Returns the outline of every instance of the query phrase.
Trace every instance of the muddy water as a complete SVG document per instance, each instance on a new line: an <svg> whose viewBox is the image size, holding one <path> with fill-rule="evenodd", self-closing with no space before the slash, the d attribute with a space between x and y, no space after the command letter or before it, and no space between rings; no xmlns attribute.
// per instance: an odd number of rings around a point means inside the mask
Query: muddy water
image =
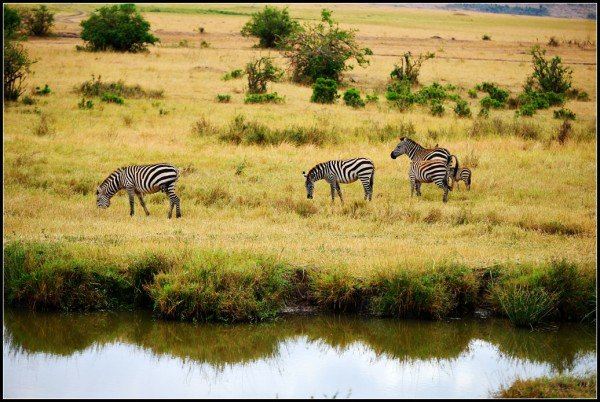
<svg viewBox="0 0 600 402"><path fill-rule="evenodd" d="M562 373L585 373L596 368L595 330L590 326L561 325L559 329L544 332L514 329L504 320L458 320L447 322L371 319L343 316L288 317L267 324L223 325L156 321L147 313L105 313L83 314L34 313L7 309L4 316L3 369L4 397L338 397L486 397L518 377L525 378Z"/></svg>

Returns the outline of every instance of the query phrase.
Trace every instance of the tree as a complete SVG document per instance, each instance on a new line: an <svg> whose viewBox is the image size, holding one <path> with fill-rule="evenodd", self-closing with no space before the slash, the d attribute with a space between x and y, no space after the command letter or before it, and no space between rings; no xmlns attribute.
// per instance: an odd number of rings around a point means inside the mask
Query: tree
<svg viewBox="0 0 600 402"><path fill-rule="evenodd" d="M150 24L142 17L133 4L119 4L121 5L105 6L98 9L87 19L81 22L82 29L81 38L88 43L90 50L97 51L101 51L110 49L118 51L125 51L134 52L141 51L146 49L146 44L153 44L160 40L149 32L150 28Z"/></svg>
<svg viewBox="0 0 600 402"><path fill-rule="evenodd" d="M4 97L5 100L17 100L22 93L23 92L22 85L30 71L30 67L35 61L31 60L22 45L13 41L4 41L4 79L3 83Z"/></svg>
<svg viewBox="0 0 600 402"><path fill-rule="evenodd" d="M280 79L284 72L272 64L272 58L266 57L262 57L247 63L245 71L248 77L248 93L253 94L261 94L267 92L267 83L270 81L276 81Z"/></svg>
<svg viewBox="0 0 600 402"><path fill-rule="evenodd" d="M531 51L534 72L528 78L525 87L526 93L535 90L542 92L553 92L557 94L563 94L572 86L572 69L568 67L564 67L560 57L556 56L550 60L544 58L546 51L535 45Z"/></svg>
<svg viewBox="0 0 600 402"><path fill-rule="evenodd" d="M45 5L40 5L37 9L25 10L22 15L23 24L30 35L37 36L47 36L54 23L54 13L50 12Z"/></svg>
<svg viewBox="0 0 600 402"><path fill-rule="evenodd" d="M278 48L292 33L297 31L301 28L298 22L292 20L288 12L287 7L283 9L279 9L275 7L265 6L263 10L252 14L251 20L247 22L241 30L241 34L246 37L251 36L259 37L259 46L266 48Z"/></svg>
<svg viewBox="0 0 600 402"><path fill-rule="evenodd" d="M367 48L361 49L356 41L356 30L342 30L337 23L332 20L330 10L323 9L321 22L313 25L306 25L303 30L294 32L285 43L285 55L290 61L290 65L293 71L292 79L296 82L314 83L318 77L329 78L339 82L344 71L353 69L353 65L347 63L353 58L360 66L365 67L369 62L365 56L373 53Z"/></svg>
<svg viewBox="0 0 600 402"><path fill-rule="evenodd" d="M14 9L4 4L3 9L3 21L4 35L4 39L12 39L15 35L19 29L21 24L21 19L19 13Z"/></svg>

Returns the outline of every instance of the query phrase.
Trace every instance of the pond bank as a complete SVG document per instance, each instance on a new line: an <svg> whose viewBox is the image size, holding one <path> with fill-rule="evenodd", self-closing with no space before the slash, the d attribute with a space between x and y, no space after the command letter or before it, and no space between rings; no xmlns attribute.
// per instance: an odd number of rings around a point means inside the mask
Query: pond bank
<svg viewBox="0 0 600 402"><path fill-rule="evenodd" d="M562 261L552 261L535 265L527 264L497 265L489 267L471 267L453 262L424 269L397 267L372 270L359 276L344 267L300 267L272 257L245 253L229 253L217 250L195 250L179 258L154 252L133 255L121 260L112 260L101 254L83 255L68 249L59 243L34 243L12 242L4 245L4 301L9 305L40 309L71 311L150 309L158 316L170 319L201 321L246 322L269 320L281 313L307 310L352 312L385 317L438 319L470 315L477 309L489 310L495 315L508 316L515 325L528 326L550 321L590 321L595 319L595 268Z"/></svg>

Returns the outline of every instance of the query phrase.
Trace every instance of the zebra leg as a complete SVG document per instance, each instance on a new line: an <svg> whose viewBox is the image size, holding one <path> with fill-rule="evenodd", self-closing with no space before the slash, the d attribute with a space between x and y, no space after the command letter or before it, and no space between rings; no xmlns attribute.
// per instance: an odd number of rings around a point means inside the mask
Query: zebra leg
<svg viewBox="0 0 600 402"><path fill-rule="evenodd" d="M448 192L449 190L447 186L444 187L444 192L443 201L445 204L448 200Z"/></svg>
<svg viewBox="0 0 600 402"><path fill-rule="evenodd" d="M130 216L133 216L134 214L134 193L135 195L134 189L131 188L127 188L128 196L129 196L130 212Z"/></svg>
<svg viewBox="0 0 600 402"><path fill-rule="evenodd" d="M137 195L141 205L143 208L146 214L146 216L149 216L150 214L148 210L142 197L142 194L138 192L136 192Z"/></svg>
<svg viewBox="0 0 600 402"><path fill-rule="evenodd" d="M411 198L413 197L415 188L415 181L411 180L410 185L411 183Z"/></svg>
<svg viewBox="0 0 600 402"><path fill-rule="evenodd" d="M420 190L421 186L421 182L415 182L415 188L417 196L421 196L422 195Z"/></svg>
<svg viewBox="0 0 600 402"><path fill-rule="evenodd" d="M180 204L180 200L178 196L175 194L174 189L174 184L171 184L167 189L167 194L169 198L170 202L170 208L168 216L170 220L172 216L173 207L177 208L176 209L176 218L180 218L181 216Z"/></svg>
<svg viewBox="0 0 600 402"><path fill-rule="evenodd" d="M331 196L331 200L332 204L334 203L335 193L335 185L334 183L330 183Z"/></svg>
<svg viewBox="0 0 600 402"><path fill-rule="evenodd" d="M336 189L342 204L344 204L344 201L342 197L341 189L339 183L336 183Z"/></svg>

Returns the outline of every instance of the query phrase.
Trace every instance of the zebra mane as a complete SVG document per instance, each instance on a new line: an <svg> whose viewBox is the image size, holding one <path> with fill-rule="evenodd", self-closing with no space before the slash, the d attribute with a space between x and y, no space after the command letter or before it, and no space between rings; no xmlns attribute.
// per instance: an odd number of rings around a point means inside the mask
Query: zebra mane
<svg viewBox="0 0 600 402"><path fill-rule="evenodd" d="M116 175L121 172L125 169L125 167L121 167L110 173L106 179L101 183L99 187L103 187Z"/></svg>
<svg viewBox="0 0 600 402"><path fill-rule="evenodd" d="M323 163L318 163L318 164L311 168L306 175L307 178L311 178L313 173L318 171L319 170L318 168L325 164Z"/></svg>

